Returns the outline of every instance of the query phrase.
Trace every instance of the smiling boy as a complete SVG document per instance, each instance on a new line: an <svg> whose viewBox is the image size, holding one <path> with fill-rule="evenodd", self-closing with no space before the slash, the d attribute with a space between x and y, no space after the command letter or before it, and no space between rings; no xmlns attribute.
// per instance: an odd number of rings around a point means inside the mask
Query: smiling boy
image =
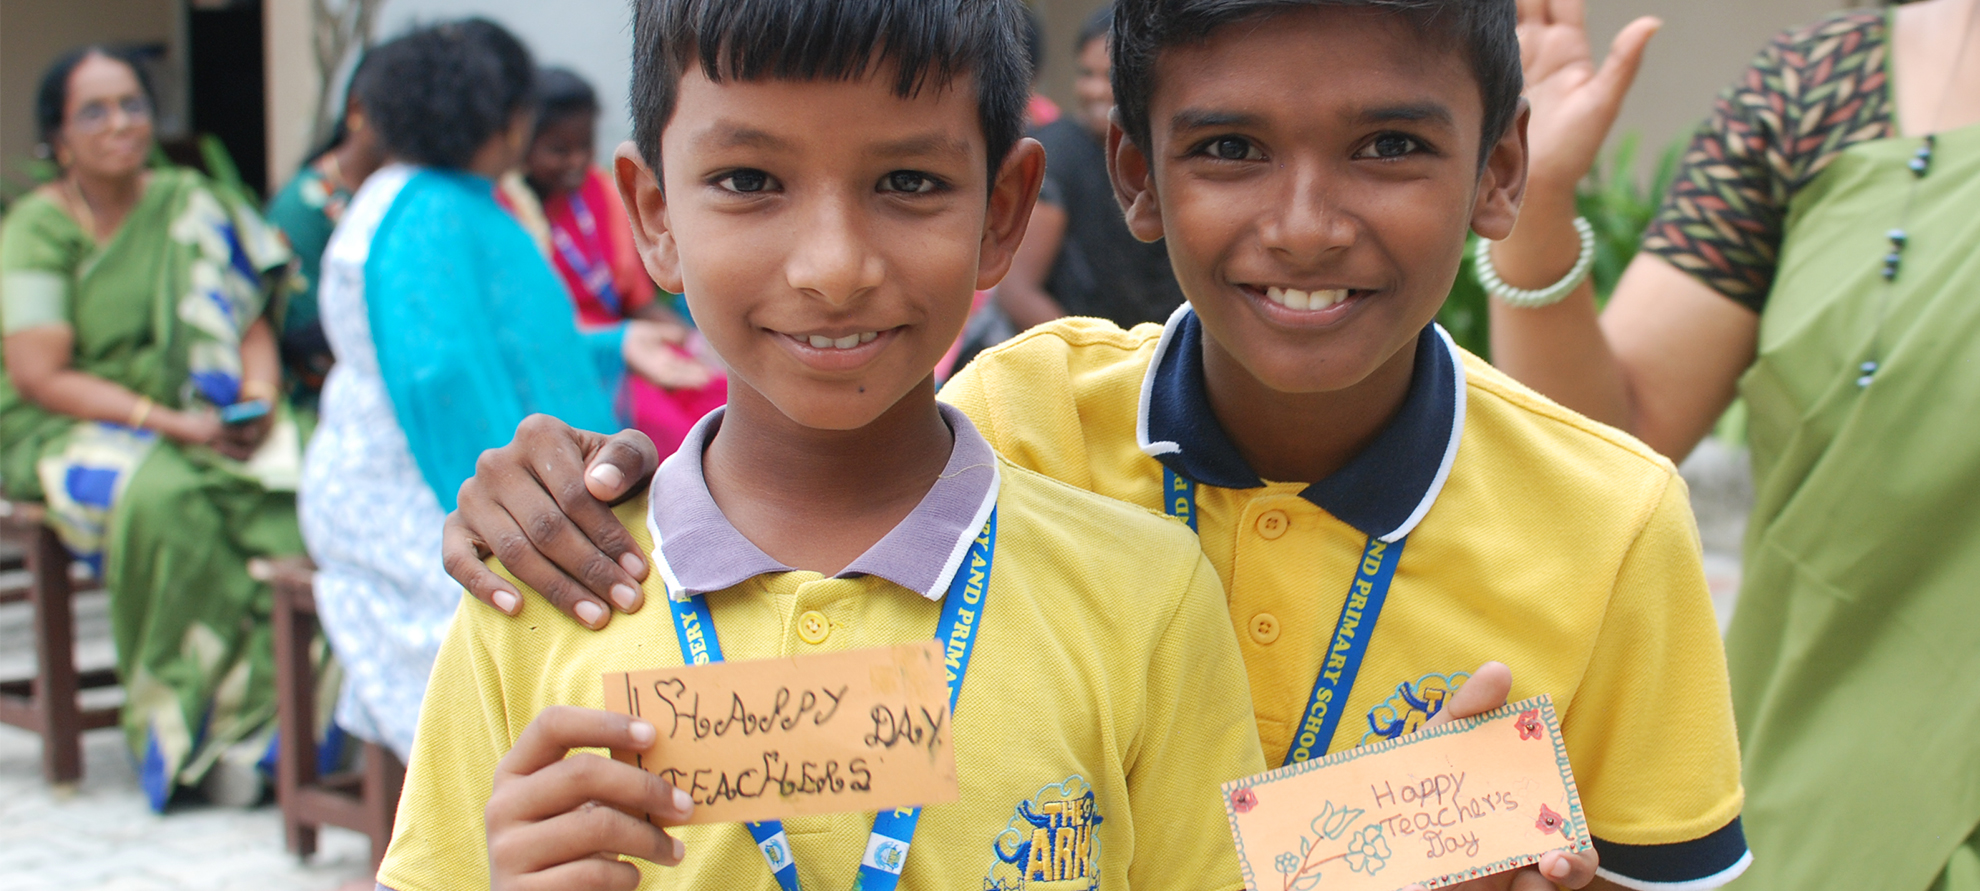
<svg viewBox="0 0 1980 891"><path fill-rule="evenodd" d="M644 0L635 5L637 144L615 161L645 265L665 288L686 292L702 331L730 369L730 406L702 421L620 520L656 564L647 593L669 604L591 634L536 599L517 622L477 607L459 613L435 668L381 885L402 891L448 888L894 888L1076 888L1229 889L1241 886L1216 784L1262 770L1243 674L1213 570L1181 526L1000 461L964 414L935 402L932 369L961 329L974 290L992 286L1007 268L1042 178L1042 150L1018 134L1027 85L1015 0ZM818 816L764 824L659 828L621 810L677 824L703 794L577 748L647 748L657 736L652 724L600 711L603 673L682 665L692 639L718 659L790 657L922 640L961 620L976 640L951 662L959 695L952 725L961 800L916 811ZM1123 613L1114 591L1131 579L1138 609Z"/></svg>
<svg viewBox="0 0 1980 891"><path fill-rule="evenodd" d="M1513 699L1548 692L1556 702L1606 880L1632 888L1716 888L1750 862L1739 823L1742 794L1725 671L1684 486L1671 465L1634 440L1543 400L1455 346L1432 321L1457 274L1468 231L1499 239L1511 232L1524 184L1525 149L1512 0L1123 0L1112 35L1117 113L1109 159L1127 220L1141 239L1164 238L1189 304L1164 325L1124 330L1091 320L1060 320L984 354L943 391L1010 461L1080 487L1186 519L1226 585L1267 760L1278 763L1404 735L1446 712L1473 665L1499 658L1514 668ZM512 609L516 596L472 562L477 537L594 627L607 616L576 580L628 610L640 606L627 582L642 569L612 532L579 483L608 498L652 466L631 440L576 436L539 420L465 488L450 534L454 576L496 605Z"/></svg>

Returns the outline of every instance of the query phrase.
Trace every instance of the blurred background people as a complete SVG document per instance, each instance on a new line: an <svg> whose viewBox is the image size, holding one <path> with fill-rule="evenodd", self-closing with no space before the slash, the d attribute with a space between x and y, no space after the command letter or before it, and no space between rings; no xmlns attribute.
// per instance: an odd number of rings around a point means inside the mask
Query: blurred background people
<svg viewBox="0 0 1980 891"><path fill-rule="evenodd" d="M1887 9L1847 10L1780 34L1720 100L1686 152L1675 185L1604 311L1586 287L1544 308L1492 307L1494 361L1542 394L1635 435L1673 460L1683 459L1738 397L1746 409L1756 500L1747 528L1742 583L1726 641L1747 795L1743 817L1755 860L1737 887L1751 889L1858 888L1952 891L1980 888L1980 702L1959 679L1980 677L1980 371L1974 346L1980 335L1980 1L1928 0ZM1633 66L1592 66L1579 0L1521 4L1533 113L1530 187L1517 231L1490 254L1513 287L1546 288L1576 261L1575 190L1615 116ZM1641 22L1616 41L1623 57L1649 37Z"/></svg>
<svg viewBox="0 0 1980 891"><path fill-rule="evenodd" d="M636 374L625 375L617 399L621 420L652 438L663 456L674 452L696 420L726 401L726 378L713 361L700 358L689 347L699 340L674 309L674 295L657 292L633 243L630 224L615 183L596 165L595 134L600 106L592 86L570 70L553 68L538 71L536 128L522 166L526 183L540 208L552 263L569 293L582 330L601 330L639 317L661 325L669 344L664 356L666 375L658 384Z"/></svg>
<svg viewBox="0 0 1980 891"><path fill-rule="evenodd" d="M509 32L486 20L468 18L418 29L374 49L359 99L391 162L360 188L326 250L320 299L323 328L338 358L324 387L319 427L305 457L300 506L304 533L319 569L315 584L321 621L347 675L336 722L355 735L408 755L428 672L460 595L440 564L440 525L481 451L505 442L525 416L541 411L584 429L615 430L610 387L627 365L650 374L666 339L659 325L643 321L581 335L561 282L518 223L494 199L494 179L517 166L533 132L534 68L530 54Z"/></svg>
<svg viewBox="0 0 1980 891"><path fill-rule="evenodd" d="M360 96L367 67L361 59L345 88L344 109L326 143L309 155L298 172L269 203L266 216L285 233L298 262L298 285L288 296L280 342L292 400L311 422L321 389L334 357L320 324L318 305L322 254L358 187L385 162L383 147L374 128L369 125Z"/></svg>
<svg viewBox="0 0 1980 891"><path fill-rule="evenodd" d="M1093 14L1080 29L1076 46L1078 104L1066 114L1031 133L1047 151L1046 180L1036 212L1008 276L997 289L997 301L1019 331L1068 314L1106 318L1126 328L1142 322L1162 322L1184 301L1162 242L1141 243L1128 228L1107 172L1105 145L1113 103L1108 45L1112 5Z"/></svg>
<svg viewBox="0 0 1980 891"><path fill-rule="evenodd" d="M60 177L14 204L0 232L0 313L6 380L0 382L0 478L9 497L46 500L52 521L72 551L99 566L108 592L119 677L126 693L121 724L151 807L162 810L179 787L202 783L215 800L251 804L262 790L254 765L268 747L274 708L269 589L246 574L249 557L300 552L294 497L300 441L281 398L277 338L265 313L285 285L289 253L280 236L253 212L191 170L147 167L154 148L152 92L136 64L112 51L93 47L67 54L46 70L36 97L36 121L60 168Z"/></svg>

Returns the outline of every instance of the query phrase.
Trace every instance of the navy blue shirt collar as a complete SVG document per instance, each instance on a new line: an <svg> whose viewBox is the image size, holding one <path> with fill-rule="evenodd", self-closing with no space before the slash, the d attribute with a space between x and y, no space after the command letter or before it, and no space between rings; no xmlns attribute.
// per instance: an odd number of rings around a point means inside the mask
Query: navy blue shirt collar
<svg viewBox="0 0 1980 891"><path fill-rule="evenodd" d="M1429 511L1447 478L1461 438L1465 404L1465 372L1460 355L1442 328L1432 323L1418 339L1411 384L1400 411L1368 447L1332 475L1305 488L1300 495L1370 537L1392 542L1405 537ZM1237 450L1210 407L1203 365L1201 323L1186 303L1170 317L1144 378L1137 434L1141 449L1178 474L1200 484L1232 489L1260 488L1266 484Z"/></svg>

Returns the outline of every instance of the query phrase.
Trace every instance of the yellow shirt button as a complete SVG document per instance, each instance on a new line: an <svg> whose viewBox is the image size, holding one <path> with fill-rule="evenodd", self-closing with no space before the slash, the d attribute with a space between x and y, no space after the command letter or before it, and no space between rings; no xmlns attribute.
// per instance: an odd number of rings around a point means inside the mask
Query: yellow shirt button
<svg viewBox="0 0 1980 891"><path fill-rule="evenodd" d="M821 644L829 637L831 629L829 621L826 616L814 609L801 614L797 621L797 631L801 640L808 644Z"/></svg>
<svg viewBox="0 0 1980 891"><path fill-rule="evenodd" d="M1274 509L1263 513L1256 520L1255 527L1259 535L1268 540L1275 540L1283 536L1290 526L1290 519L1284 511Z"/></svg>
<svg viewBox="0 0 1980 891"><path fill-rule="evenodd" d="M1279 620L1272 613L1260 612L1252 618L1249 628L1251 636L1259 645L1270 645L1278 639L1280 632Z"/></svg>

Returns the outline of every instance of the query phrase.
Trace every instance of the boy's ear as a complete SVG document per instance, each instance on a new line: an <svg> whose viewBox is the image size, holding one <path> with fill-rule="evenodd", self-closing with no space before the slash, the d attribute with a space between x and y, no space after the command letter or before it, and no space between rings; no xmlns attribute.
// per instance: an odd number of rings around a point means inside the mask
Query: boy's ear
<svg viewBox="0 0 1980 891"><path fill-rule="evenodd" d="M1491 240L1503 240L1511 235L1521 207L1527 182L1527 168L1529 155L1528 126L1531 114L1530 103L1521 97L1515 120L1488 155L1481 175L1471 222L1472 229L1481 237Z"/></svg>
<svg viewBox="0 0 1980 891"><path fill-rule="evenodd" d="M1152 164L1147 153L1126 135L1117 110L1111 114L1106 148L1109 173L1115 193L1131 232L1139 241L1151 243L1164 237L1163 223L1154 183Z"/></svg>
<svg viewBox="0 0 1980 891"><path fill-rule="evenodd" d="M1046 161L1043 147L1037 140L1026 137L1019 140L1006 156L990 189L989 204L979 256L979 267L976 290L986 290L998 284L1008 272L1015 252L1025 236L1033 209L1039 196Z"/></svg>
<svg viewBox="0 0 1980 891"><path fill-rule="evenodd" d="M682 293L685 287L680 268L678 248L669 224L666 199L655 172L648 167L633 143L628 141L621 144L614 154L614 174L630 222L635 244L647 273L659 287L674 293Z"/></svg>

